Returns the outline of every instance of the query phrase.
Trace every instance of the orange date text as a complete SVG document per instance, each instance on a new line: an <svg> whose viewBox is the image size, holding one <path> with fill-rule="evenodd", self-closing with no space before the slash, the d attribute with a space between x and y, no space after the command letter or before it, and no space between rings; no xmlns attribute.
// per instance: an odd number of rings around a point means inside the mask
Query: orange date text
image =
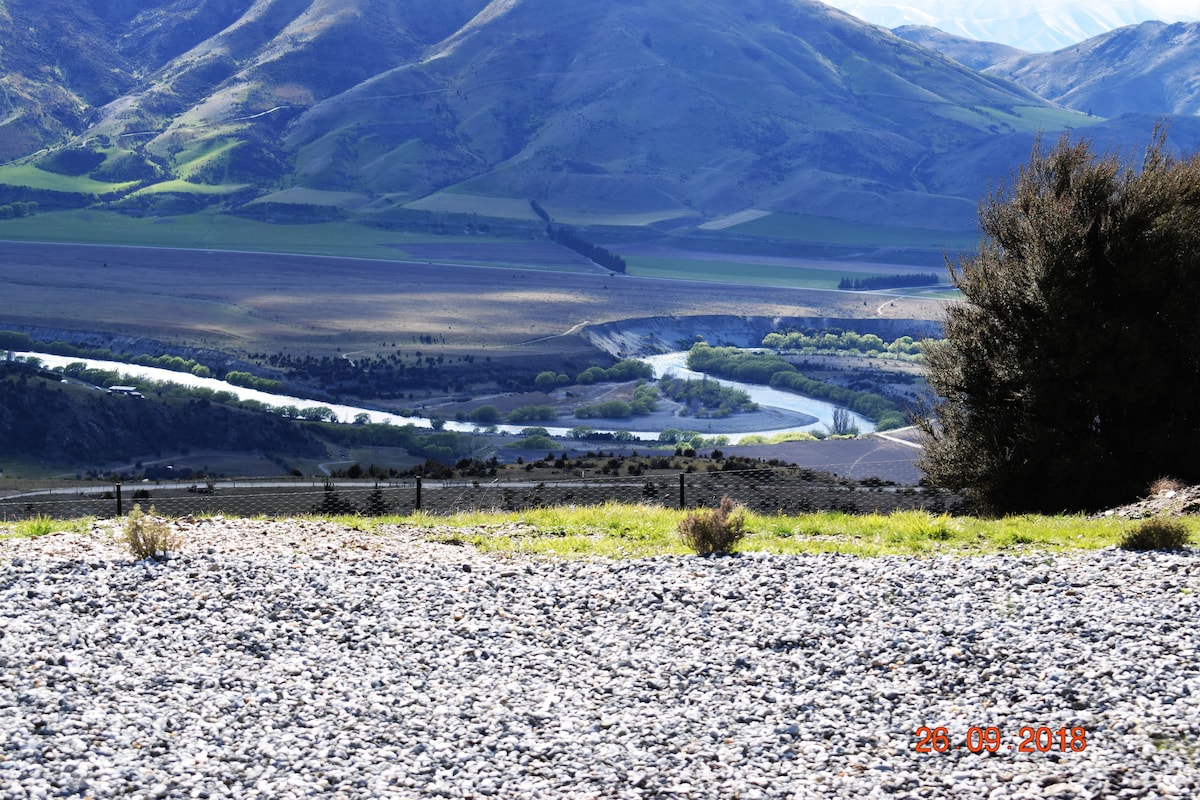
<svg viewBox="0 0 1200 800"><path fill-rule="evenodd" d="M1038 727L1027 726L1020 728L1017 744L1005 743L1000 727L969 727L964 741L952 741L947 728L921 726L916 729L916 753L942 753L966 749L973 753L1011 751L1026 753L1045 752L1081 752L1085 750L1087 733L1083 727L1062 728Z"/></svg>

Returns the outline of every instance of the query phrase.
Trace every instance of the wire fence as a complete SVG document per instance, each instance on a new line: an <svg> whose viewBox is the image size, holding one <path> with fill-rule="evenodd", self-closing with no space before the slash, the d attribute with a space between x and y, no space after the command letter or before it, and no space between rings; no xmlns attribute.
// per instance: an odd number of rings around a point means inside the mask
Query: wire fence
<svg viewBox="0 0 1200 800"><path fill-rule="evenodd" d="M758 469L620 477L572 477L559 480L477 479L436 480L427 477L395 481L366 480L258 479L110 484L90 482L5 485L0 488L0 522L45 517L60 519L122 516L137 504L169 517L214 515L284 517L315 515L403 515L419 511L446 515L468 511L511 511L560 506L594 506L610 502L648 504L681 509L715 507L725 495L756 513L788 515L826 511L860 514L914 509L955 513L967 509L962 496L917 487L889 485L882 481L832 482L817 480L811 470L791 468Z"/></svg>

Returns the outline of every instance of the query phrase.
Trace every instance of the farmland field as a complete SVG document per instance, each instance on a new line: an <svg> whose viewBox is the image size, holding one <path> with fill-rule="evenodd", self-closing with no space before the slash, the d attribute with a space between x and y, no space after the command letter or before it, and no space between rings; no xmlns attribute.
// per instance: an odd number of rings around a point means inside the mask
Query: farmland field
<svg viewBox="0 0 1200 800"><path fill-rule="evenodd" d="M583 324L645 317L723 314L741 316L886 316L892 318L930 318L940 313L941 303L899 297L885 307L864 302L864 294L614 275L594 267L569 272L243 252L0 242L0 288L5 298L0 325L19 325L139 336L239 353L293 351L330 354L380 348L386 342L411 342L421 335L435 337L445 348L494 349L521 344L532 357L540 350L557 351L569 344L559 336Z"/></svg>
<svg viewBox="0 0 1200 800"><path fill-rule="evenodd" d="M40 212L32 216L0 221L0 239L59 243L68 242L191 249L219 248L229 250L357 257L385 260L403 260L409 257L396 247L407 242L443 243L505 241L479 235L435 235L389 231L348 222L319 222L292 225L274 224L227 215L201 213L168 217L139 218L102 210L76 210L55 212Z"/></svg>
<svg viewBox="0 0 1200 800"><path fill-rule="evenodd" d="M795 240L815 243L928 247L953 251L969 249L977 245L977 240L973 232L929 230L880 224L868 226L851 222L806 215L770 213L719 230L730 235Z"/></svg>
<svg viewBox="0 0 1200 800"><path fill-rule="evenodd" d="M488 266L506 265L533 268L549 268L583 270L595 273L599 268L584 257L548 240L517 242L417 242L396 245L409 258L419 261L461 263Z"/></svg>

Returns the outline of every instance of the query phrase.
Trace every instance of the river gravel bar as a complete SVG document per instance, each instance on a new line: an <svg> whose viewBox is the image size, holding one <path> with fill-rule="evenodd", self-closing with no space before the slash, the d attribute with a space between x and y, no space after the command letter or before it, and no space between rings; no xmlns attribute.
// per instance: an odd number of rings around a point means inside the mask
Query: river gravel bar
<svg viewBox="0 0 1200 800"><path fill-rule="evenodd" d="M825 556L661 557L627 561L557 561L495 556L428 541L422 532L388 525L369 533L326 522L211 519L175 523L186 542L173 560L134 562L113 538L113 522L101 522L89 533L0 540L0 797L7 798L427 798L1147 798L1200 796L1200 560L1195 552L1134 554L1112 549L1078 554L922 558ZM917 753L919 729L945 727L945 739L922 735L945 752ZM984 735L999 737L997 753L975 752Z"/></svg>

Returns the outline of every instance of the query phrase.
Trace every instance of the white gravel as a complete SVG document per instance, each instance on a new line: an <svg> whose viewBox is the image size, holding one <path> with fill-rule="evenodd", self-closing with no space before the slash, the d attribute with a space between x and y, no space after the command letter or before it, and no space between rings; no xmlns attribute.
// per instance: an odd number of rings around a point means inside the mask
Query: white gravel
<svg viewBox="0 0 1200 800"><path fill-rule="evenodd" d="M1067 556L860 559L842 556L682 558L570 563L487 557L466 548L429 544L413 531L357 532L326 523L214 520L183 524L184 550L167 563L132 562L106 530L0 542L0 798L217 797L785 798L864 797L1015 798L1188 798L1200 795L1200 558L1195 554L1132 554L1111 550ZM997 726L1003 737L999 753L916 753L917 728L946 726L952 747L964 746L969 727ZM1024 727L1086 730L1086 749L1025 753L1012 750Z"/></svg>

